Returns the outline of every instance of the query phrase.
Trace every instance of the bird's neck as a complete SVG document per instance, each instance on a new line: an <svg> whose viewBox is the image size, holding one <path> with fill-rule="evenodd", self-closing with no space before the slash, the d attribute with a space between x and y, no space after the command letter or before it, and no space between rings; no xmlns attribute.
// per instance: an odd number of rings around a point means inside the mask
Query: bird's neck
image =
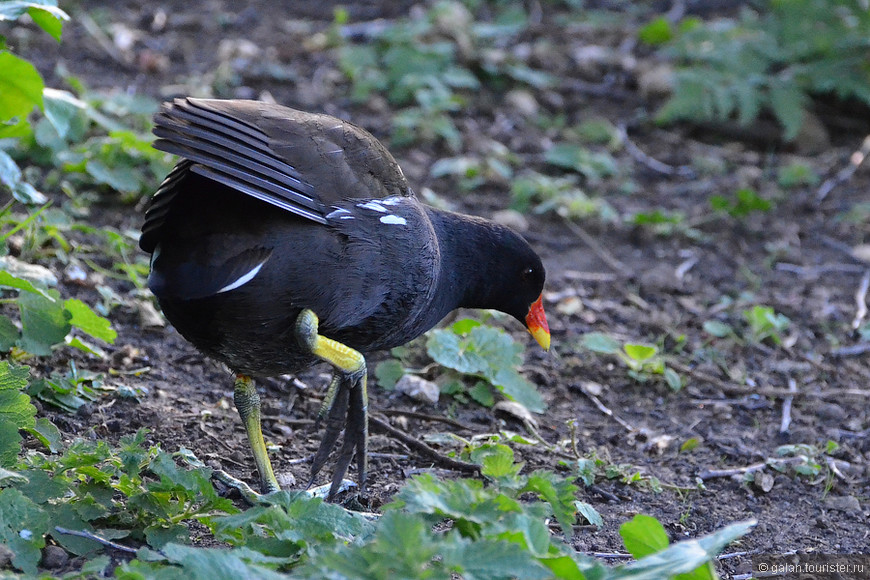
<svg viewBox="0 0 870 580"><path fill-rule="evenodd" d="M426 207L434 229L438 236L441 264L438 285L438 310L443 312L442 316L457 308L493 308L497 306L492 295L504 289L499 288L500 271L503 266L499 263L497 250L503 228L479 218Z"/></svg>

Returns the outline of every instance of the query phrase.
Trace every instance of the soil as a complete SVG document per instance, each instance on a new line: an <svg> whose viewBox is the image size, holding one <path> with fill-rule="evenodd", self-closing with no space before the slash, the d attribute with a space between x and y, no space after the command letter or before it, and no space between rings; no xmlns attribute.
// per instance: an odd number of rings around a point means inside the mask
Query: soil
<svg viewBox="0 0 870 580"><path fill-rule="evenodd" d="M515 448L528 469L556 469L572 460L572 421L577 450L648 478L638 484L603 478L578 493L603 516L604 526L579 526L570 543L580 552L623 552L618 526L640 512L657 517L675 540L707 534L735 521L756 518L759 525L728 551L745 553L716 564L724 577L749 572L752 554L800 551L859 553L870 547L870 431L867 345L852 324L859 311L855 296L870 268L851 251L867 241L870 172L862 168L819 200L819 183L785 189L777 184L777 169L799 161L825 180L847 166L867 127L858 114L826 108L820 115L831 141L803 143L819 153L799 155L801 148L780 143L775 123L754 127L768 138L759 142L739 127L656 126L647 121L662 101L640 90L639 78L658 63L651 51L633 42L638 24L668 5L629 9L623 3L601 2L619 22L608 26L553 25L568 15L566 9L532 3L537 20L522 37L523 48L548 46L545 57L532 55L530 64L555 74L558 88L529 91L541 113L563 115L568 125L599 117L628 126L632 146L614 150L620 174L584 185L589 194L603 199L621 216L660 209L686 216L671 234L654 233L651 228L593 218L570 223L552 214L529 215L528 237L544 258L548 273L546 301L553 343L551 353L541 352L521 327L506 321L503 326L527 345L523 372L543 393L549 409L537 419L543 443ZM59 46L30 30L9 37L19 54L35 59L50 85L63 85L54 68L58 62L93 88L146 93L162 99L180 95L260 98L349 118L387 140L392 112L382 98L355 104L333 53L320 42L332 24L332 2L87 2L88 14L104 28L130 34L130 46L100 44L75 12ZM242 426L232 404L232 380L228 371L203 357L171 328L146 329L131 308L115 309L111 321L120 334L108 360L80 359L78 365L96 371L150 367L148 373L106 379L148 390L141 400L114 398L73 415L44 410L68 437L92 434L111 440L147 426L151 439L171 451L183 446L254 485L257 480ZM292 380L263 381L265 438L281 446L272 458L276 469L298 488L307 482L310 457L321 435L311 427L328 379L328 368L317 368ZM453 116L464 137L464 154L483 155L499 142L540 171L547 171L540 157L558 133L538 125L503 94L483 87ZM526 433L521 423L474 404L459 404L444 395L437 405L425 404L372 387L370 411L420 439L452 429L465 438L506 431ZM454 179L430 177L432 163L453 154L437 141L391 149L415 189L431 188L463 211L488 217L509 204L508 184L492 180L471 194L461 192ZM446 478L460 475L436 466L392 437L372 432L368 500L372 510L385 503L409 475L433 469ZM624 342L658 344L685 384L675 393L660 379L636 381L617 357L594 354L580 344L589 332L604 332ZM702 328L706 321L726 322L746 336L742 311L763 304L790 318L782 343L712 336ZM829 440L838 444L815 477L759 466L786 444L805 444L824 449ZM710 196L729 196L744 187L776 202L773 210L738 219L710 213ZM350 23L396 18L420 9L409 2L368 2L348 6ZM142 222L141 210L108 199L93 211L94 225L136 229ZM637 151L673 167L693 166L693 175L663 172ZM620 58L589 63L579 56L590 47ZM99 299L94 289L67 286L64 291L93 303ZM66 367L67 352L45 362L40 372ZM405 412L455 419L463 429ZM663 483L662 491L651 490L650 476ZM695 449L680 451L689 439L699 442ZM256 57L243 56L251 42ZM780 428L787 413L791 426Z"/></svg>

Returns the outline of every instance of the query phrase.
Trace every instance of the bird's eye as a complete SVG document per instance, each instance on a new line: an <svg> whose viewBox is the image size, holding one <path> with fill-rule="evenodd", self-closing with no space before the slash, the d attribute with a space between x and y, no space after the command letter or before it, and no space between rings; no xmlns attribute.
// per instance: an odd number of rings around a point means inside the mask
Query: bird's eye
<svg viewBox="0 0 870 580"><path fill-rule="evenodd" d="M521 272L521 276L522 280L527 281L531 279L534 274L534 269L530 267L525 269Z"/></svg>

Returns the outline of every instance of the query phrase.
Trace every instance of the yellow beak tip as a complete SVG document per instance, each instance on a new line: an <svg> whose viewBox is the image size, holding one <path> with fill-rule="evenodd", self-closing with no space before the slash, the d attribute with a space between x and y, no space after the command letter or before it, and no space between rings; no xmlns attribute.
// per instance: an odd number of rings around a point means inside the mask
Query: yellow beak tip
<svg viewBox="0 0 870 580"><path fill-rule="evenodd" d="M550 333L543 328L535 328L530 330L530 332L536 341L545 351L549 351L551 340Z"/></svg>

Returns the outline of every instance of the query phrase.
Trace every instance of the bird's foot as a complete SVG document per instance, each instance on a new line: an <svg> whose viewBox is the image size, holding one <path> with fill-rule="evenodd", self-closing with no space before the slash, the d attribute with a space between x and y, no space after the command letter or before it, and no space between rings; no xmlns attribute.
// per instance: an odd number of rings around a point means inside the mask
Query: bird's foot
<svg viewBox="0 0 870 580"><path fill-rule="evenodd" d="M301 347L309 349L311 353L335 367L335 373L318 416L318 423L322 418L325 422L325 432L312 464L311 479L312 483L335 447L343 426L346 431L335 467L328 497L332 498L338 493L343 479L351 462L356 454L360 490L364 491L366 481L368 426L367 403L367 372L365 360L362 354L338 342L318 334L318 319L312 311L304 309L297 319L296 332Z"/></svg>

